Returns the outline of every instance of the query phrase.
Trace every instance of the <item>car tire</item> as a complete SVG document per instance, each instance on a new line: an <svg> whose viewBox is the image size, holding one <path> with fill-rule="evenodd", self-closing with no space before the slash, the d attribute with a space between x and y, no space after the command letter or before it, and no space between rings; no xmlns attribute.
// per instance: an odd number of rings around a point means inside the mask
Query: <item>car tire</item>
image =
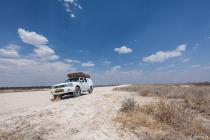
<svg viewBox="0 0 210 140"><path fill-rule="evenodd" d="M73 92L73 96L76 97L80 96L81 92L80 88L79 87L75 87L75 91Z"/></svg>
<svg viewBox="0 0 210 140"><path fill-rule="evenodd" d="M93 91L93 89L91 85L89 92L90 95Z"/></svg>

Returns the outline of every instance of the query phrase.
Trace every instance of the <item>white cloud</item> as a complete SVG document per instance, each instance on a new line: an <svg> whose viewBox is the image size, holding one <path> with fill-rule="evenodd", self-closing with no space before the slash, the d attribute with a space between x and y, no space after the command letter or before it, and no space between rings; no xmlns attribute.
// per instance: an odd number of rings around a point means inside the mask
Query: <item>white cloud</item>
<svg viewBox="0 0 210 140"><path fill-rule="evenodd" d="M75 16L72 12L71 17L71 18L75 18Z"/></svg>
<svg viewBox="0 0 210 140"><path fill-rule="evenodd" d="M79 5L78 4L79 9L81 9L83 8Z"/></svg>
<svg viewBox="0 0 210 140"><path fill-rule="evenodd" d="M103 61L105 62L100 62L104 65L108 65L112 63L113 62L107 61Z"/></svg>
<svg viewBox="0 0 210 140"><path fill-rule="evenodd" d="M79 63L81 62L77 60L65 59L64 61L68 62L69 63Z"/></svg>
<svg viewBox="0 0 210 140"><path fill-rule="evenodd" d="M173 57L180 56L181 54L181 52L176 51L172 51L166 52L160 51L158 52L154 55L153 53L151 56L145 57L143 59L144 62L151 62L149 63L156 62L163 62L167 59Z"/></svg>
<svg viewBox="0 0 210 140"><path fill-rule="evenodd" d="M171 65L164 67L159 67L154 70L161 70L169 68L176 66L172 64L173 65Z"/></svg>
<svg viewBox="0 0 210 140"><path fill-rule="evenodd" d="M141 63L138 65L147 65L149 64L145 64Z"/></svg>
<svg viewBox="0 0 210 140"><path fill-rule="evenodd" d="M1 49L0 50L0 56L16 57L19 57L19 52L18 51L21 47L17 45L11 44L9 44L9 45Z"/></svg>
<svg viewBox="0 0 210 140"><path fill-rule="evenodd" d="M40 61L39 59L27 58L23 58L19 57L21 58L0 58L0 74L3 73L5 74L0 77L3 78L3 76L9 80L7 80L3 80L0 84L6 86L34 86L38 85L40 86L49 85L47 86L52 85L65 80L67 78L66 74L71 72L75 72L77 70L70 65L60 61L52 62ZM15 77L15 80L13 78L11 77ZM11 80L9 79L13 79L14 80Z"/></svg>
<svg viewBox="0 0 210 140"><path fill-rule="evenodd" d="M41 46L37 47L39 48L34 49L34 51L37 55L41 57L48 56L49 56L55 53L52 49L47 46L43 45Z"/></svg>
<svg viewBox="0 0 210 140"><path fill-rule="evenodd" d="M194 65L192 65L188 68L196 68L201 66L198 64Z"/></svg>
<svg viewBox="0 0 210 140"><path fill-rule="evenodd" d="M34 50L35 54L32 54L32 56L39 57L43 59L55 60L61 58L59 56L55 55L55 54L54 50L48 47L49 46L42 45L40 46L39 46L35 49Z"/></svg>
<svg viewBox="0 0 210 140"><path fill-rule="evenodd" d="M73 3L75 1L73 0L64 0L64 2L66 2L69 3L67 2Z"/></svg>
<svg viewBox="0 0 210 140"><path fill-rule="evenodd" d="M59 59L59 56L55 55L55 54L54 50L49 47L45 45L48 41L47 38L42 35L35 33L37 32L32 32L26 31L23 29L19 28L18 30L19 36L22 40L23 42L34 45L35 46L37 47L34 50L35 54L31 54L33 55L31 56L40 57L43 59L54 60Z"/></svg>
<svg viewBox="0 0 210 140"><path fill-rule="evenodd" d="M82 63L82 66L85 67L93 67L95 64L93 62L89 61L85 63Z"/></svg>
<svg viewBox="0 0 210 140"><path fill-rule="evenodd" d="M205 40L206 40L210 39L210 35L209 37L207 36L205 36Z"/></svg>
<svg viewBox="0 0 210 140"><path fill-rule="evenodd" d="M76 52L81 53L88 53L88 51L81 50L77 50Z"/></svg>
<svg viewBox="0 0 210 140"><path fill-rule="evenodd" d="M22 40L23 42L37 46L45 44L48 42L47 38L46 38L42 35L37 34L36 32L31 32L23 30L25 29L19 28L18 30L19 36Z"/></svg>
<svg viewBox="0 0 210 140"><path fill-rule="evenodd" d="M130 63L126 63L122 65L132 65L134 63L132 62Z"/></svg>
<svg viewBox="0 0 210 140"><path fill-rule="evenodd" d="M121 67L122 66L119 65L115 66L111 68L111 72L114 73L118 71Z"/></svg>
<svg viewBox="0 0 210 140"><path fill-rule="evenodd" d="M64 3L65 8L66 6L66 11L68 12L72 12L70 9L68 4L66 3Z"/></svg>
<svg viewBox="0 0 210 140"><path fill-rule="evenodd" d="M183 45L179 45L176 49L176 51L185 51L186 49L186 45L188 44L181 44Z"/></svg>
<svg viewBox="0 0 210 140"><path fill-rule="evenodd" d="M119 69L121 69L121 66L119 65L112 67L104 73L106 73L106 75L111 75L119 73Z"/></svg>
<svg viewBox="0 0 210 140"><path fill-rule="evenodd" d="M185 59L183 60L181 61L183 62L187 62L191 59Z"/></svg>
<svg viewBox="0 0 210 140"><path fill-rule="evenodd" d="M60 58L60 57L56 55L53 55L48 58L50 60L56 60Z"/></svg>
<svg viewBox="0 0 210 140"><path fill-rule="evenodd" d="M176 70L170 70L166 72L171 73L178 71Z"/></svg>
<svg viewBox="0 0 210 140"><path fill-rule="evenodd" d="M71 6L71 9L75 9L75 7L79 8L81 10L82 9L81 5L77 4L77 0L64 0L64 6L66 7L66 11L71 13L70 17L71 15L71 18L75 18L76 17L74 13L73 15L74 11L70 10L70 8Z"/></svg>
<svg viewBox="0 0 210 140"><path fill-rule="evenodd" d="M162 70L162 67L159 67L154 70Z"/></svg>
<svg viewBox="0 0 210 140"><path fill-rule="evenodd" d="M168 67L174 67L176 65L171 65Z"/></svg>
<svg viewBox="0 0 210 140"><path fill-rule="evenodd" d="M126 47L127 46L123 46L120 48L115 48L114 51L116 51L120 54L125 53L131 53L133 51L131 49Z"/></svg>
<svg viewBox="0 0 210 140"><path fill-rule="evenodd" d="M155 54L153 54L147 57L144 57L143 60L145 62L151 62L149 63L158 62L163 62L167 59L174 57L181 56L181 54L182 56L181 51L185 51L186 49L186 44L182 44L184 45L180 45L175 49L177 50L162 52L164 51L159 51Z"/></svg>
<svg viewBox="0 0 210 140"><path fill-rule="evenodd" d="M206 66L206 67L203 68L205 69L210 69L210 66Z"/></svg>
<svg viewBox="0 0 210 140"><path fill-rule="evenodd" d="M200 44L196 44L194 48L193 46L193 50L195 50L199 45Z"/></svg>

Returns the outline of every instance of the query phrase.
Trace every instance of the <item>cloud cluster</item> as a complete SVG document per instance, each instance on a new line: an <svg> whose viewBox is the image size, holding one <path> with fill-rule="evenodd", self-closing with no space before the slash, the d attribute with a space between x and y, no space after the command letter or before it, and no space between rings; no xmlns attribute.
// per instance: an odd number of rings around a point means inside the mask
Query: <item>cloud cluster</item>
<svg viewBox="0 0 210 140"><path fill-rule="evenodd" d="M16 57L19 57L19 52L18 51L21 47L17 45L11 44L9 44L9 45L1 49L0 50L0 56Z"/></svg>
<svg viewBox="0 0 210 140"><path fill-rule="evenodd" d="M181 61L183 62L187 62L191 59L185 59L183 60Z"/></svg>
<svg viewBox="0 0 210 140"><path fill-rule="evenodd" d="M19 55L19 50L23 47L17 46L19 45L10 44L7 46L0 48L0 77L4 79L8 79L0 83L3 86L22 86L49 85L54 84L61 80L63 81L65 77L64 77L63 73L67 73L74 72L77 70L71 66L73 65L60 61L51 61L59 59L59 56L55 55L55 51L46 45L48 42L47 38L42 35L38 34L35 32L30 32L25 30L21 28L18 29L18 34L22 41L25 43L33 45L35 47L34 52L33 54ZM66 61L74 63L75 63L79 61L67 59L69 60ZM12 78L15 77L15 79L13 80L8 80Z"/></svg>
<svg viewBox="0 0 210 140"><path fill-rule="evenodd" d="M85 63L82 63L82 66L85 67L93 67L95 64L91 61L89 61Z"/></svg>
<svg viewBox="0 0 210 140"><path fill-rule="evenodd" d="M174 57L181 56L182 54L181 52L186 50L186 48L187 44L181 44L183 45L179 45L176 49L177 50L162 52L164 51L159 51L155 54L153 54L147 57L144 57L143 60L145 62L151 62L149 63L158 62L163 62L167 59Z"/></svg>
<svg viewBox="0 0 210 140"><path fill-rule="evenodd" d="M131 53L133 51L131 49L126 47L127 46L123 46L120 48L115 48L114 51L116 51L120 54L125 53Z"/></svg>
<svg viewBox="0 0 210 140"><path fill-rule="evenodd" d="M108 65L112 63L113 62L107 61L102 61L104 62L100 62L104 65Z"/></svg>
<svg viewBox="0 0 210 140"><path fill-rule="evenodd" d="M19 28L18 31L19 36L25 44L26 43L27 43L35 46L36 48L34 50L35 54L33 54L33 56L42 58L43 59L54 60L59 59L59 56L55 55L55 54L54 50L49 47L45 45L48 41L47 38L42 35L38 34L35 32L30 32L25 30L21 28Z"/></svg>
<svg viewBox="0 0 210 140"><path fill-rule="evenodd" d="M196 68L201 66L198 64L194 65L192 65L188 68Z"/></svg>
<svg viewBox="0 0 210 140"><path fill-rule="evenodd" d="M70 17L71 15L71 18L75 18L76 17L74 13L73 12L70 7L72 7L72 9L76 7L80 9L82 9L81 5L79 5L76 1L78 0L64 0L64 6L66 7L66 11L71 13Z"/></svg>
<svg viewBox="0 0 210 140"><path fill-rule="evenodd" d="M70 63L80 63L80 61L76 60L66 59L63 61Z"/></svg>

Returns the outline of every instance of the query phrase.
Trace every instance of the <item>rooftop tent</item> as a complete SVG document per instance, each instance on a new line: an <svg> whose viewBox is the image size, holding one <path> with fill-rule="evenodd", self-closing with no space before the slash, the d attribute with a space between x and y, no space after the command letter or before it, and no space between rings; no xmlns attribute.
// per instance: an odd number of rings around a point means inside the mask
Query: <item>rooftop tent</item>
<svg viewBox="0 0 210 140"><path fill-rule="evenodd" d="M78 72L74 73L71 73L67 75L69 79L70 78L74 78L79 77L90 78L90 75L88 74L86 74L82 72Z"/></svg>

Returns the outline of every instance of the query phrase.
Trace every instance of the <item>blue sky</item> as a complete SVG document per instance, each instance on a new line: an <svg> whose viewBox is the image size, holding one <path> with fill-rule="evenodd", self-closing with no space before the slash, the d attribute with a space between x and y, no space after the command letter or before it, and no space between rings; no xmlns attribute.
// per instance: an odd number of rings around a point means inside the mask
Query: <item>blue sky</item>
<svg viewBox="0 0 210 140"><path fill-rule="evenodd" d="M23 0L16 2L10 0L0 2L0 79L0 86L32 86L51 85L66 81L68 73L80 71L90 74L95 85L108 84L145 83L168 83L201 82L210 81L210 2L209 0L179 0L173 1L163 0L159 1L153 0L135 0L131 1L127 0L101 0L97 1L85 0Z"/></svg>

